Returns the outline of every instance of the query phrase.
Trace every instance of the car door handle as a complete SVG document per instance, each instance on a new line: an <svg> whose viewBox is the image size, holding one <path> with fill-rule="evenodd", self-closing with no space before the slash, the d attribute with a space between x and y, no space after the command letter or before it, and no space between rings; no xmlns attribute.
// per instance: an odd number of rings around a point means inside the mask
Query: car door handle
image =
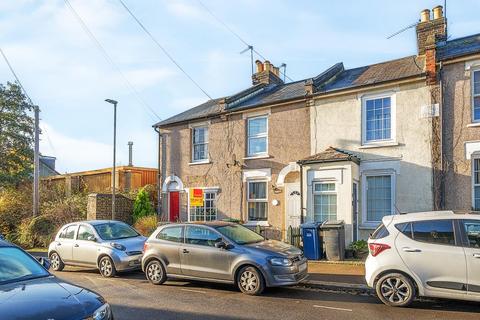
<svg viewBox="0 0 480 320"><path fill-rule="evenodd" d="M183 249L183 253L189 253L189 250L185 249Z"/></svg>
<svg viewBox="0 0 480 320"><path fill-rule="evenodd" d="M421 252L421 250L416 248L405 247L401 249L405 252Z"/></svg>
<svg viewBox="0 0 480 320"><path fill-rule="evenodd" d="M480 259L480 254L478 253L474 253L473 256L475 258Z"/></svg>
<svg viewBox="0 0 480 320"><path fill-rule="evenodd" d="M79 245L77 244L75 244L74 247L79 247Z"/></svg>
<svg viewBox="0 0 480 320"><path fill-rule="evenodd" d="M61 246L62 244L59 242L57 242L57 246Z"/></svg>

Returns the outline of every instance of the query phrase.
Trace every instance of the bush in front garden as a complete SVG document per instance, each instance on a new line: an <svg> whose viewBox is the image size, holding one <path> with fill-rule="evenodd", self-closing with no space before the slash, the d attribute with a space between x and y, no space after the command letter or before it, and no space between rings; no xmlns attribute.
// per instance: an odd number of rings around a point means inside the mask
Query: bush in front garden
<svg viewBox="0 0 480 320"><path fill-rule="evenodd" d="M147 237L149 236L156 230L158 221L156 215L151 215L149 216L143 217L137 220L134 225L134 228L138 231L143 235Z"/></svg>
<svg viewBox="0 0 480 320"><path fill-rule="evenodd" d="M144 217L152 215L154 212L153 208L150 201L150 197L148 192L145 188L141 188L143 189L140 189L136 196L134 203L133 214L133 218L134 222L135 222L141 218Z"/></svg>
<svg viewBox="0 0 480 320"><path fill-rule="evenodd" d="M20 225L19 229L17 242L26 248L41 247L47 247L54 237L57 230L56 221L55 217L51 215L41 215L34 218L24 220Z"/></svg>

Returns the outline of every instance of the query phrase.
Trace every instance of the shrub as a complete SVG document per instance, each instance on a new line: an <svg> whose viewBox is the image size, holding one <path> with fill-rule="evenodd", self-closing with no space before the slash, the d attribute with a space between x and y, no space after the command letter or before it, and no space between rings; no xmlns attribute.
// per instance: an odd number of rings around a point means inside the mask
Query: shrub
<svg viewBox="0 0 480 320"><path fill-rule="evenodd" d="M10 188L0 188L0 233L4 235L9 241L14 241L17 237L17 230L22 220L32 216L32 210L31 189L27 186L23 186L18 189Z"/></svg>
<svg viewBox="0 0 480 320"><path fill-rule="evenodd" d="M19 229L17 242L23 246L28 248L37 247L47 247L54 237L57 228L55 221L55 217L51 215L41 215L34 218L29 219L25 219L20 225Z"/></svg>
<svg viewBox="0 0 480 320"><path fill-rule="evenodd" d="M144 217L151 215L154 213L150 200L149 194L145 188L141 188L143 189L140 189L135 199L133 211L133 217L134 221L136 221L141 218Z"/></svg>
<svg viewBox="0 0 480 320"><path fill-rule="evenodd" d="M149 215L151 216L146 216L138 219L134 225L134 228L138 231L143 235L149 237L157 227L157 219L156 215Z"/></svg>

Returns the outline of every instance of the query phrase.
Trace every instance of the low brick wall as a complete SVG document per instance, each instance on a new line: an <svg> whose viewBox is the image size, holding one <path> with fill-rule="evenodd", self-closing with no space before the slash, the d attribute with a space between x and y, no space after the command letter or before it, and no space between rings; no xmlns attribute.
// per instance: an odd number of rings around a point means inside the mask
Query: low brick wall
<svg viewBox="0 0 480 320"><path fill-rule="evenodd" d="M87 210L87 220L110 220L112 211L112 194L93 193L88 195ZM123 221L127 223L132 224L133 205L134 201L122 195L117 194L115 198L115 214L116 220Z"/></svg>

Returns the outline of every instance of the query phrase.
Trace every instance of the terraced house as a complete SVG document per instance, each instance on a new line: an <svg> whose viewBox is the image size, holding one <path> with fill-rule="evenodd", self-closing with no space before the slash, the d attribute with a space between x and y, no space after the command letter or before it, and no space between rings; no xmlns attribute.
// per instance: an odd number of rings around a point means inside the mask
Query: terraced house
<svg viewBox="0 0 480 320"><path fill-rule="evenodd" d="M235 218L249 225L260 225L272 229L277 238L284 237L286 228L310 221L344 220L346 230L346 243L367 237L380 222L383 216L390 214L441 209L477 208L480 201L480 141L477 104L480 98L480 65L479 61L480 41L478 36L447 41L446 22L441 5L431 10L423 10L416 30L418 51L413 55L371 65L349 69L338 63L314 77L291 83L283 83L278 76L278 69L268 62L257 61L257 73L253 75L253 86L233 96L212 100L157 124L163 139L163 164L166 172L162 190L168 201L164 201L164 211L169 213L169 219L200 220ZM188 194L191 188L199 188L205 191L204 206L191 206Z"/></svg>

